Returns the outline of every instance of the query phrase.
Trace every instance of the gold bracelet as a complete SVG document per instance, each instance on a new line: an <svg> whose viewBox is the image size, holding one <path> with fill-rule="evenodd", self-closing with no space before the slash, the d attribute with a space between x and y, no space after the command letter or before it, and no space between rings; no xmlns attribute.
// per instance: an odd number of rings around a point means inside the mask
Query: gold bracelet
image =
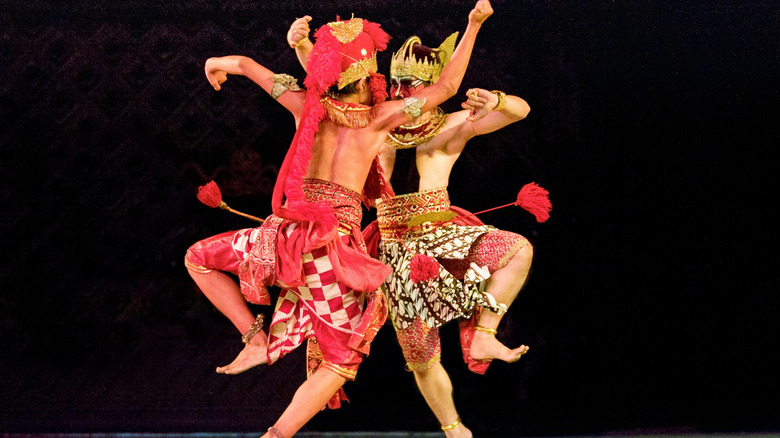
<svg viewBox="0 0 780 438"><path fill-rule="evenodd" d="M445 426L441 426L441 429L446 432L455 428L461 423L461 419L459 416L454 422L450 424Z"/></svg>
<svg viewBox="0 0 780 438"><path fill-rule="evenodd" d="M497 334L497 330L496 329L488 328L477 325L474 330L486 333L491 335L495 335Z"/></svg>
<svg viewBox="0 0 780 438"><path fill-rule="evenodd" d="M308 37L304 37L296 43L295 47L296 49L301 47L306 41L309 41L309 39Z"/></svg>
<svg viewBox="0 0 780 438"><path fill-rule="evenodd" d="M494 108L491 110L496 111L500 111L505 107L506 103L506 93L502 91L498 90L492 90L491 93L495 94L498 98L498 102Z"/></svg>

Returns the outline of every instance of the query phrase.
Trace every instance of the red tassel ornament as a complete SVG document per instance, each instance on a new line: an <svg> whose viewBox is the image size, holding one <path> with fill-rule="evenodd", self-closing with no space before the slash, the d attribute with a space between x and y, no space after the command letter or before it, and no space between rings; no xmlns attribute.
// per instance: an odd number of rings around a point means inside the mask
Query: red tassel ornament
<svg viewBox="0 0 780 438"><path fill-rule="evenodd" d="M413 282L416 283L423 281L431 280L438 277L440 264L432 257L422 254L415 254L410 261L410 277Z"/></svg>
<svg viewBox="0 0 780 438"><path fill-rule="evenodd" d="M223 201L221 191L215 181L210 181L210 182L198 187L197 198L204 204L213 208L220 208L243 217L245 217L260 222L264 222L264 220L251 215L246 214L231 208Z"/></svg>
<svg viewBox="0 0 780 438"><path fill-rule="evenodd" d="M552 208L551 202L549 199L549 192L535 183L530 183L523 186L518 193L516 201L514 205L519 206L535 216L537 222L541 223L547 221L550 217L549 213Z"/></svg>
<svg viewBox="0 0 780 438"><path fill-rule="evenodd" d="M470 214L464 217L475 216L479 214L511 206L519 206L535 216L537 222L541 223L547 221L550 217L549 213L552 207L548 191L535 183L528 183L522 187L518 194L515 202L495 207Z"/></svg>
<svg viewBox="0 0 780 438"><path fill-rule="evenodd" d="M222 197L221 192L218 186L215 181L211 181L204 185L203 185L198 188L197 197L202 203L210 207L215 208L219 208L223 204L227 205L222 201Z"/></svg>

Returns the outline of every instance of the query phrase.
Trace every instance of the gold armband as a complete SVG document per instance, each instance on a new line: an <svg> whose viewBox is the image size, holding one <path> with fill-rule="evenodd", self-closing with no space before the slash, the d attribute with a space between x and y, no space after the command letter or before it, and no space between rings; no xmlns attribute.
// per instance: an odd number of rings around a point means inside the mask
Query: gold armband
<svg viewBox="0 0 780 438"><path fill-rule="evenodd" d="M410 115L415 118L421 117L422 113L422 107L426 104L427 99L418 99L412 96L404 99L405 106L401 111Z"/></svg>
<svg viewBox="0 0 780 438"><path fill-rule="evenodd" d="M498 102L494 108L491 110L496 111L500 111L505 107L506 103L506 95L507 94L502 91L498 90L492 90L491 93L495 94L498 98Z"/></svg>
<svg viewBox="0 0 780 438"><path fill-rule="evenodd" d="M285 92L288 90L295 91L301 90L297 83L297 79L290 75L286 74L275 74L273 77L273 84L272 88L271 93L272 98L277 99Z"/></svg>

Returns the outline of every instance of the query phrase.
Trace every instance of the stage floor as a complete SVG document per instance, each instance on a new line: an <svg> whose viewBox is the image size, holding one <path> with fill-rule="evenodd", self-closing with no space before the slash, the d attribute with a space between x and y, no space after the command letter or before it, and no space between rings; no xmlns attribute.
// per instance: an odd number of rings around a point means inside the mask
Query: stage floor
<svg viewBox="0 0 780 438"><path fill-rule="evenodd" d="M44 434L1 434L2 438L258 438L262 433L256 433L118 433L78 433L58 434L54 433ZM737 438L780 438L780 432L739 432L717 433L676 433L668 432L637 433L615 432L596 435L547 436L534 437L518 435L514 437L502 434L501 438ZM295 435L296 438L440 438L444 435L439 432L301 432Z"/></svg>

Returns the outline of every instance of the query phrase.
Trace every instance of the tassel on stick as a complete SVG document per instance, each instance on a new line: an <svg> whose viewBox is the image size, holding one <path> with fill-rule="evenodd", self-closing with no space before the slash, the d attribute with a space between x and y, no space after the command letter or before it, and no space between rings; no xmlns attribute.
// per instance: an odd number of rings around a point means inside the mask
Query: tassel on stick
<svg viewBox="0 0 780 438"><path fill-rule="evenodd" d="M550 217L549 213L552 207L548 191L535 183L530 183L523 186L518 193L517 198L515 202L484 210L471 214L471 216L475 216L479 214L511 206L519 206L535 216L537 222L541 223L547 221Z"/></svg>
<svg viewBox="0 0 780 438"><path fill-rule="evenodd" d="M549 213L552 208L551 202L549 199L549 192L535 183L530 183L523 186L519 192L516 201L514 205L519 206L535 216L537 222L541 223L547 221L550 217Z"/></svg>
<svg viewBox="0 0 780 438"><path fill-rule="evenodd" d="M223 209L240 216L260 222L264 222L264 220L260 218L235 210L229 207L222 199L221 191L215 181L210 181L210 182L198 188L197 197L202 203L210 207Z"/></svg>

